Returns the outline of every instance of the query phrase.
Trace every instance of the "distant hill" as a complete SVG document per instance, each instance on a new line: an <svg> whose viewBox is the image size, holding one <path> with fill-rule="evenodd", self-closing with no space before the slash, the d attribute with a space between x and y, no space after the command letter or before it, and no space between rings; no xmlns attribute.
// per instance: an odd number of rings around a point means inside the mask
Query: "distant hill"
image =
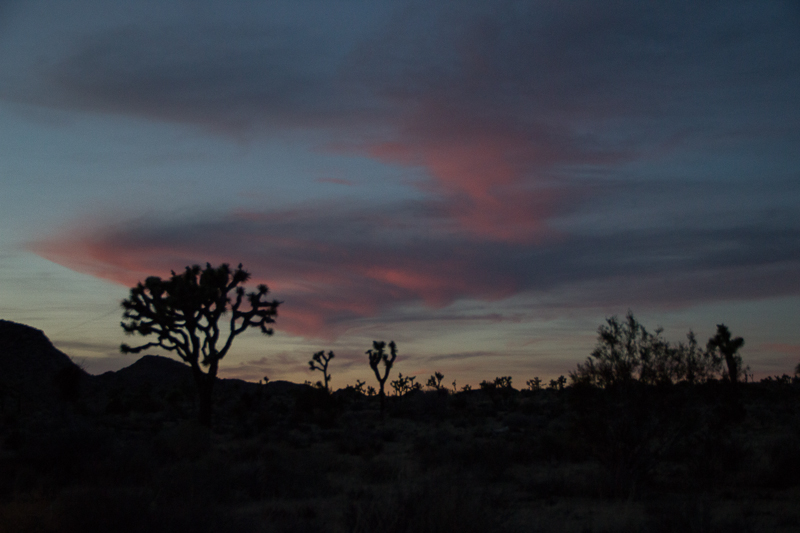
<svg viewBox="0 0 800 533"><path fill-rule="evenodd" d="M0 319L0 376L14 381L40 381L53 377L57 372L66 368L76 366L68 356L54 347L51 342L42 331L26 325Z"/></svg>
<svg viewBox="0 0 800 533"><path fill-rule="evenodd" d="M0 319L0 398L6 398L20 400L26 405L45 403L61 397L67 397L76 393L77 384L89 378L89 374L79 367L65 354L56 348L41 330L26 325Z"/></svg>
<svg viewBox="0 0 800 533"><path fill-rule="evenodd" d="M154 388L168 388L177 386L187 381L192 381L191 369L188 365L170 358L156 355L145 355L130 365L117 371L109 371L95 377L96 382L106 385L115 385L128 384L132 386L140 386L146 384Z"/></svg>
<svg viewBox="0 0 800 533"><path fill-rule="evenodd" d="M164 402L167 397L176 398L175 393L180 392L178 397L194 403L195 385L190 367L182 362L163 356L145 355L127 367L95 376L87 373L72 361L70 357L56 348L42 331L26 325L0 319L0 411L19 410L22 414L46 411L67 401L81 400L84 411L103 412L110 405L144 409L153 408L152 401ZM219 379L215 391L217 405L233 402L245 392L254 393L259 390L272 395L297 395L310 386L283 381L270 382L263 386L235 379Z"/></svg>

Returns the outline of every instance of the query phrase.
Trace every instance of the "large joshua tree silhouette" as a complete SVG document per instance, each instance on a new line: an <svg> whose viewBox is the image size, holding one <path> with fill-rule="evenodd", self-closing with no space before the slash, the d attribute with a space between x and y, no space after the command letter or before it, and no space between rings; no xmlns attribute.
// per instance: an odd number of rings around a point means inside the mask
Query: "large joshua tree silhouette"
<svg viewBox="0 0 800 533"><path fill-rule="evenodd" d="M385 401L385 391L384 393L385 383L392 366L397 356L397 348L395 342L391 341L389 344L390 353L385 352L386 343L382 341L373 341L373 348L366 352L369 358L369 364L375 374L379 384L379 392L381 415L383 417ZM379 367L382 361L384 365L384 371L382 376Z"/></svg>
<svg viewBox="0 0 800 533"><path fill-rule="evenodd" d="M215 268L208 263L204 269L197 265L188 267L179 275L173 271L168 279L151 276L131 289L129 298L121 302L124 310L121 326L128 335L157 336L157 340L133 347L126 344L121 345L122 353L136 353L155 347L176 352L181 359L190 365L197 386L199 398L199 423L211 426L212 395L220 361L228 352L235 337L251 327L257 327L266 335L270 335L280 301L265 299L269 291L266 285L259 285L256 291L246 293L242 285L250 279L250 274L239 265L233 272L227 263Z"/></svg>

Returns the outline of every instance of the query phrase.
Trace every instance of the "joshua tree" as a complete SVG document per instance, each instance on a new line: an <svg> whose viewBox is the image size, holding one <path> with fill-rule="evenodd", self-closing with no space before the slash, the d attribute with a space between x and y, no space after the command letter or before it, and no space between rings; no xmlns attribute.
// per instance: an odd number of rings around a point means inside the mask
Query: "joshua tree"
<svg viewBox="0 0 800 533"><path fill-rule="evenodd" d="M256 291L247 293L241 285L250 279L250 274L243 269L241 263L234 272L226 263L216 269L207 263L205 270L196 265L189 267L181 275L174 272L168 280L153 276L131 288L129 298L122 302L124 313L121 325L127 334L156 335L158 340L134 347L124 344L120 345L122 353L137 353L156 346L175 353L191 367L199 395L199 422L208 427L211 423L212 395L220 361L228 352L235 337L250 327L258 327L266 335L272 335L273 329L268 325L273 324L280 301L266 301L267 285L259 285Z"/></svg>
<svg viewBox="0 0 800 533"><path fill-rule="evenodd" d="M550 380L548 388L554 390L564 390L567 380L566 376L561 375L559 378Z"/></svg>
<svg viewBox="0 0 800 533"><path fill-rule="evenodd" d="M533 379L527 381L526 384L527 385L529 390L534 391L542 390L541 389L542 380L538 377L534 377Z"/></svg>
<svg viewBox="0 0 800 533"><path fill-rule="evenodd" d="M327 370L329 362L336 356L333 351L329 351L326 357L324 350L313 354L312 358L309 362L310 371L318 370L323 372L324 380L324 387L326 391L330 392L329 385L330 377L331 377Z"/></svg>
<svg viewBox="0 0 800 533"><path fill-rule="evenodd" d="M384 413L385 395L384 388L389 373L397 355L397 348L394 341L389 342L390 355L385 352L386 344L384 341L373 341L373 348L366 352L369 358L369 364L375 374L379 384L379 392L381 415ZM382 361L384 365L384 369L382 377L379 366Z"/></svg>
<svg viewBox="0 0 800 533"><path fill-rule="evenodd" d="M498 389L509 390L512 388L512 376L504 376L502 377L498 376L492 382L484 380L480 384L480 389L489 392L497 391Z"/></svg>
<svg viewBox="0 0 800 533"><path fill-rule="evenodd" d="M436 371L428 380L426 384L429 387L439 390L443 388L442 383L444 376L441 372Z"/></svg>
<svg viewBox="0 0 800 533"><path fill-rule="evenodd" d="M724 358L728 371L727 375L731 383L736 383L742 370L742 357L736 353L744 344L744 341L742 337L731 338L731 334L728 328L723 324L718 324L716 335L708 341L707 348L708 352L719 354Z"/></svg>

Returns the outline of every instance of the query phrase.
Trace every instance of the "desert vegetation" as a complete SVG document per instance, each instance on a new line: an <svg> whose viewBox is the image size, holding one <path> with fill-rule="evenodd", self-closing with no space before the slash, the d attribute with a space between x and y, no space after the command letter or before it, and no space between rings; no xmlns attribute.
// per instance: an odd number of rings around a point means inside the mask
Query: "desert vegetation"
<svg viewBox="0 0 800 533"><path fill-rule="evenodd" d="M634 532L645 531L796 531L800 526L800 377L784 375L752 382L739 352L744 343L721 324L704 347L691 331L682 343L669 343L658 329L651 332L630 313L623 319L612 317L600 326L595 350L566 376L545 380L525 375L519 389L513 376L486 377L477 387L446 385L444 373L436 371L425 383L401 372L396 342L375 341L365 355L364 371L376 375L377 389L361 381L332 391L333 352L315 352L308 370L323 372L324 382L301 384L265 379L257 383L216 378L215 371L237 331L250 324L269 332L278 303L265 301L266 288L248 294L238 285L248 278L242 272L209 267L138 285L125 305L126 330L159 338L148 344L177 352L186 364L150 354L121 370L92 377L53 347L41 331L0 320L0 532L143 531L363 532L516 531ZM213 426L203 386L197 370L204 365L215 380ZM230 334L221 349L216 348L222 323ZM245 300L251 305L237 320L232 318ZM190 306L175 303L190 297Z"/></svg>
<svg viewBox="0 0 800 533"><path fill-rule="evenodd" d="M215 268L208 264L204 269L197 265L186 268L182 274L173 273L167 281L153 275L131 289L129 298L121 302L124 311L121 325L126 334L146 336L156 336L157 340L133 347L123 343L121 347L122 353L137 353L150 348L159 348L174 352L191 367L199 398L198 420L202 425L210 426L211 422L214 388L220 362L229 351L235 337L251 327L257 327L266 335L270 335L280 301L267 301L268 287L262 283L255 292L246 293L243 285L251 276L241 265L233 272L227 263ZM245 298L250 307L241 307Z"/></svg>

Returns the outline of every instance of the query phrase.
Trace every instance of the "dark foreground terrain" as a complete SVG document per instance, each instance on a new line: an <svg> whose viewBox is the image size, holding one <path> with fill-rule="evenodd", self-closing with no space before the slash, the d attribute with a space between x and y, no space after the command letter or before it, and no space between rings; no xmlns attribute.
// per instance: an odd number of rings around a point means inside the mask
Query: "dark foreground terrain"
<svg viewBox="0 0 800 533"><path fill-rule="evenodd" d="M331 394L309 386L280 382L256 384L224 379L219 383L213 431L195 424L195 390L187 367L169 359L147 356L119 372L90 377L54 348L40 331L0 320L0 532L179 532L254 531L259 532L610 531L800 531L800 384L789 379L732 385L720 382L691 386L648 387L635 385L606 390L578 386L531 391L498 386L465 392L426 390L389 398L382 417L377 399L346 388Z"/></svg>

